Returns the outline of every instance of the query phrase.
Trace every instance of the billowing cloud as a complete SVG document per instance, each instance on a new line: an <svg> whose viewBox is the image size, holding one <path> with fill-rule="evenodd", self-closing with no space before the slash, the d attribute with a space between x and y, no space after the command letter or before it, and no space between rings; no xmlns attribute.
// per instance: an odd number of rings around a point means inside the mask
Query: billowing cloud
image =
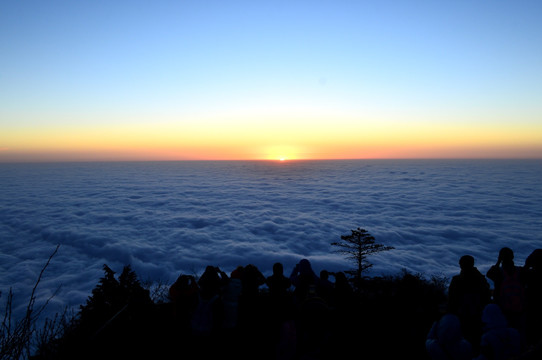
<svg viewBox="0 0 542 360"><path fill-rule="evenodd" d="M515 249L517 261L520 265L532 250L542 246L542 190L541 161L336 161L275 163L259 162L203 162L44 164L2 164L0 174L0 289L5 295L11 286L19 299L29 295L40 270L58 243L61 247L45 273L38 298L44 302L62 284L50 307L75 306L83 303L101 276L103 263L120 272L129 263L142 279L171 283L181 273L199 273L210 263L230 272L238 265L255 264L266 274L271 274L273 262L283 262L287 274L301 258L309 258L318 273L322 268L334 271L349 269L351 265L329 245L357 227L366 228L380 243L396 247L393 251L375 255L369 259L373 263L372 274L396 273L402 269L427 274L451 276L458 272L458 258L468 252L476 257L476 264L483 272L496 261L498 251L503 245Z"/></svg>

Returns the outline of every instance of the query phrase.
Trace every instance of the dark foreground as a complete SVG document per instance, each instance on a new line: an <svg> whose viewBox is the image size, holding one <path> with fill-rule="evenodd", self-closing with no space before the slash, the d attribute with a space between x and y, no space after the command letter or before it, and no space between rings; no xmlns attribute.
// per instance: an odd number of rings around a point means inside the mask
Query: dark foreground
<svg viewBox="0 0 542 360"><path fill-rule="evenodd" d="M313 292L302 301L297 301L293 291L288 291L286 295L277 297L263 290L239 298L237 315L234 322L226 323L228 303L215 301L214 325L209 333L197 333L190 322L194 307L185 302L153 302L132 273L122 274L118 281L106 272L87 303L61 337L43 344L34 359L198 359L217 358L253 359L345 359L355 357L370 359L404 358L428 359L425 347L425 340L432 323L439 317L446 298L442 279L425 280L422 276L404 273L394 277L365 279L352 293L329 297Z"/></svg>

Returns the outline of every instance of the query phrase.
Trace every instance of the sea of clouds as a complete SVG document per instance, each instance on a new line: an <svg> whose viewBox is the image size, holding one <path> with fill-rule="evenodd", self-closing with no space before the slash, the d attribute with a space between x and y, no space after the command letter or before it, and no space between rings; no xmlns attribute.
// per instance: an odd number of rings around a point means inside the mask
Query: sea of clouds
<svg viewBox="0 0 542 360"><path fill-rule="evenodd" d="M517 264L523 265L525 258L536 248L542 248L542 160L357 160L353 161L303 161L143 162L0 164L0 304L4 305L9 288L14 289L15 314L21 314L42 267L59 243L59 249L44 274L37 293L39 303L47 300L61 287L48 305L49 313L84 303L103 274L104 263L119 272L129 263L142 280L171 284L180 273L200 274L207 265L218 266L229 273L238 265L256 264L265 275L270 275L273 263L283 262L287 276L299 259L308 258L317 272L323 269L333 271L346 270L352 267L330 244L357 227L366 228L381 244L393 246L394 250L373 255L368 260L374 265L369 275L397 274L403 269L416 273L450 277L458 272L458 258L466 253L476 257L476 266L484 273L496 260L499 249L507 245L515 251Z"/></svg>

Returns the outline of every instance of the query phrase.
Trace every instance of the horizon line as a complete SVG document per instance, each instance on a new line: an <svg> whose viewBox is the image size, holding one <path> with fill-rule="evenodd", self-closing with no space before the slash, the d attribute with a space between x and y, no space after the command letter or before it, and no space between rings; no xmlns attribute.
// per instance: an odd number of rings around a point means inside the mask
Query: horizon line
<svg viewBox="0 0 542 360"><path fill-rule="evenodd" d="M270 159L266 158L258 159L175 159L177 160L168 159L158 160L160 159L150 160L141 159L139 160L130 159L122 160L113 160L101 159L87 160L83 159L79 160L10 160L4 161L0 160L0 164L48 164L71 163L148 163L171 162L274 162L278 163L299 162L339 161L381 161L386 160L395 161L399 160L404 161L410 160L414 161L418 160L425 161L441 161L448 160L452 161L463 160L461 161L469 160L486 161L490 160L501 161L507 160L511 161L515 160L519 161L532 160L542 160L542 157L383 157L379 158L307 158L285 159Z"/></svg>

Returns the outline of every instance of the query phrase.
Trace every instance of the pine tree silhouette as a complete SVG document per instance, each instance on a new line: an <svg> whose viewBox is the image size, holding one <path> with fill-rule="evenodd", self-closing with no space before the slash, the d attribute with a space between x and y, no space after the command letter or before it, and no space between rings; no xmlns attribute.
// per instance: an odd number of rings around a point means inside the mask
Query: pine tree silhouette
<svg viewBox="0 0 542 360"><path fill-rule="evenodd" d="M374 253L395 249L393 247L375 243L375 238L366 230L358 227L356 230L351 230L351 235L342 235L341 238L342 242L332 242L331 245L341 248L335 252L345 254L347 259L348 259L355 263L356 268L346 271L345 272L354 277L355 282L362 280L362 272L374 266L366 260L367 256Z"/></svg>

